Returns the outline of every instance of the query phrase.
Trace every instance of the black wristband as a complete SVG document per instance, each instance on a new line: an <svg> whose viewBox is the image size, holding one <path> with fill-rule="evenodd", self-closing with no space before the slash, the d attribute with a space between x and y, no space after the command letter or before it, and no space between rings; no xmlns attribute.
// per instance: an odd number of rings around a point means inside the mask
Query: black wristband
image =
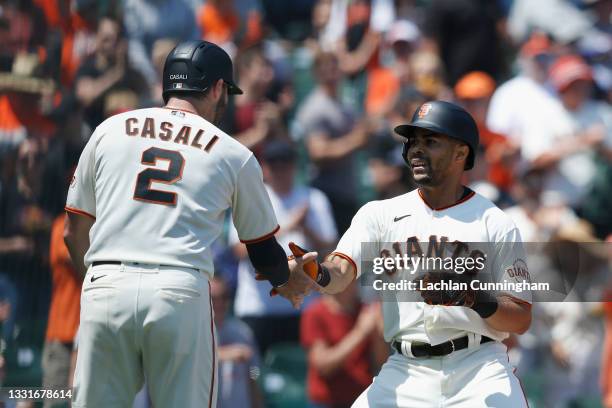
<svg viewBox="0 0 612 408"><path fill-rule="evenodd" d="M484 319L489 317L493 315L497 311L498 307L498 302L495 296L487 292L483 291L479 291L477 295L476 301L471 308L477 313Z"/></svg>
<svg viewBox="0 0 612 408"><path fill-rule="evenodd" d="M276 288L284 286L289 280L290 274L287 272L285 275L285 270L281 268L280 268L272 275L268 275L269 282L271 283L274 288Z"/></svg>
<svg viewBox="0 0 612 408"><path fill-rule="evenodd" d="M288 266L286 254L274 237L270 238L260 242L246 245L247 251L252 264L256 271L271 283L273 287L279 287L285 284L289 281L290 272Z"/></svg>
<svg viewBox="0 0 612 408"><path fill-rule="evenodd" d="M329 271L326 267L319 263L318 266L318 270L316 280L317 284L323 287L326 287L330 282L331 281L331 277Z"/></svg>

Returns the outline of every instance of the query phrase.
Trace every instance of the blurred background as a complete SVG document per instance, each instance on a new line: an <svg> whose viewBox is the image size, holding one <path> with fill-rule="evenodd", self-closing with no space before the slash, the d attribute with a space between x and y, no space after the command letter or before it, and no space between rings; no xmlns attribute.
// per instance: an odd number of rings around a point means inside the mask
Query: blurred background
<svg viewBox="0 0 612 408"><path fill-rule="evenodd" d="M400 156L401 142L391 131L395 125L408 121L418 104L431 99L455 101L472 113L480 128L481 142L475 168L465 174L465 184L494 201L513 218L526 242L567 243L584 253L582 273L608 284L572 289L565 303L535 303L533 327L525 335L508 339L509 354L532 407L612 407L612 303L599 302L611 288L610 267L612 251L598 251L585 244L612 242L612 0L0 0L0 384L4 387L26 386L69 387L77 349L80 285L63 242L64 205L68 184L82 149L94 128L108 116L130 109L161 105L161 73L166 55L179 40L204 39L220 44L233 57L238 83L245 93L231 100L221 128L252 150L262 165L267 186L281 226L278 239L285 246L291 240L324 254L330 252L362 203L405 193L415 188ZM371 381L390 350L382 338L380 308L375 299L356 284L341 295L309 298L305 307L295 312L284 299L268 298L268 283L258 282L228 217L226 232L215 246L216 267L213 294L219 344L219 407L347 407ZM563 264L547 250L537 251L529 256L530 267L560 274ZM134 404L139 408L149 406L145 388Z"/></svg>

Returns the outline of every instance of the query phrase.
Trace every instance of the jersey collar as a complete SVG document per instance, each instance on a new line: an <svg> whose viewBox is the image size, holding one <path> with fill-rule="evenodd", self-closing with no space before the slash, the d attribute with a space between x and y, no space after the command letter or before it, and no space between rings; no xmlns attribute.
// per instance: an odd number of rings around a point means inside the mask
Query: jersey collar
<svg viewBox="0 0 612 408"><path fill-rule="evenodd" d="M418 194L421 199L426 206L433 211L440 211L448 209L459 205L467 201L472 198L476 193L468 187L464 187L464 193L462 197L456 202L450 205L438 208L434 208L428 204L423 195L420 189L417 189Z"/></svg>

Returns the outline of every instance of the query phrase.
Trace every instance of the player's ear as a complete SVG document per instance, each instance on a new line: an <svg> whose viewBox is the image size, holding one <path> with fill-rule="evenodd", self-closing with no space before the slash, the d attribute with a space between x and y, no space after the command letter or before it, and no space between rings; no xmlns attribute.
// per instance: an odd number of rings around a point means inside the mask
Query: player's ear
<svg viewBox="0 0 612 408"><path fill-rule="evenodd" d="M458 144L455 150L455 156L458 161L461 160L467 160L467 158L469 154L469 149L468 145L464 143L459 143L461 144Z"/></svg>
<svg viewBox="0 0 612 408"><path fill-rule="evenodd" d="M224 87L224 83L223 79L218 79L220 80L217 80L212 89L213 93L214 100L217 101L221 98L223 97L223 92L225 91Z"/></svg>

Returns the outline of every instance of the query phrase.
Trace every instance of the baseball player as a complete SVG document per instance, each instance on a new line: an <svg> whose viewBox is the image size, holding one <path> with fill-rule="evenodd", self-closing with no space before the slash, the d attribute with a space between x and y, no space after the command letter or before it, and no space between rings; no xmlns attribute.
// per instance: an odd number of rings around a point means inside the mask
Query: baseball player
<svg viewBox="0 0 612 408"><path fill-rule="evenodd" d="M517 281L528 276L519 232L510 219L491 202L461 184L462 172L472 168L479 138L477 128L471 116L460 107L447 102L433 101L421 105L414 114L411 123L396 127L395 132L407 138L402 155L411 170L418 189L395 198L367 203L358 211L336 248L318 268L317 280L323 292L334 293L344 290L352 280L370 271L362 269L370 251L379 254L406 251L410 254L430 254L452 249L454 253L472 254L470 246L483 242L488 249L486 263L499 281ZM500 291L496 292L446 289L414 290L420 301L383 301L384 335L395 351L368 389L354 402L353 407L453 407L523 407L527 405L520 383L509 364L505 346L500 342L513 333L524 333L531 323L531 294L527 291ZM433 281L436 277L427 273L419 281ZM464 276L452 271L450 279L462 280Z"/></svg>
<svg viewBox="0 0 612 408"><path fill-rule="evenodd" d="M215 338L209 281L213 273L211 245L220 234L226 210L231 209L235 226L255 268L271 282L275 290L298 306L311 281L301 274L290 274L285 253L273 236L279 227L262 180L261 168L250 151L215 126L221 116L229 94L243 93L233 81L231 58L219 47L204 40L180 43L166 58L163 76L164 107L135 110L111 117L97 127L83 151L68 193L65 238L72 257L85 275L82 293L78 356L74 382L73 407L130 407L145 378L154 407L216 407L216 371Z"/></svg>

